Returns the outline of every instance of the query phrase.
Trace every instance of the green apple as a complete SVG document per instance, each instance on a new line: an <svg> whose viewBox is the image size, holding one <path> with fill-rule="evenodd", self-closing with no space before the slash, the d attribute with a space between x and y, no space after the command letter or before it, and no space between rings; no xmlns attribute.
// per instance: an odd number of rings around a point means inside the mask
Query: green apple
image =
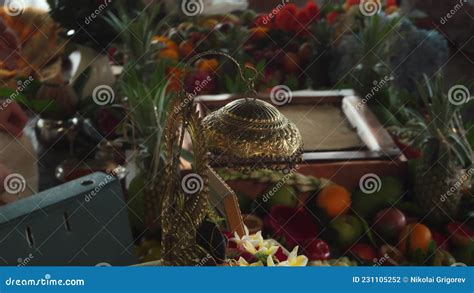
<svg viewBox="0 0 474 293"><path fill-rule="evenodd" d="M292 207L296 206L298 201L297 194L295 190L292 186L286 185L278 186L278 184L271 188L263 195L262 200L267 203L270 208L276 205L283 205Z"/></svg>
<svg viewBox="0 0 474 293"><path fill-rule="evenodd" d="M330 224L330 228L335 232L334 234L336 238L337 243L342 247L347 247L351 245L357 241L361 236L363 232L363 228L362 224L358 218L354 216L350 215L342 215L332 220Z"/></svg>
<svg viewBox="0 0 474 293"><path fill-rule="evenodd" d="M380 184L379 189L372 193L364 193L363 191L359 190L354 193L352 199L352 207L359 216L366 218L373 218L376 213L382 209L389 207L398 202L405 192L405 188L403 182L394 177L387 176L380 179Z"/></svg>

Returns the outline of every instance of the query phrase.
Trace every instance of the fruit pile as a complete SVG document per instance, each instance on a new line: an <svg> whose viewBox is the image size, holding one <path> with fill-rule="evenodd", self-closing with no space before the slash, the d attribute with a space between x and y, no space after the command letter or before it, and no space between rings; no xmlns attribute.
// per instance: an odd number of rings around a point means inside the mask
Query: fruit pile
<svg viewBox="0 0 474 293"><path fill-rule="evenodd" d="M348 259L358 264L379 266L398 265L474 265L474 230L471 221L460 222L456 221L444 224L435 224L428 222L413 201L404 183L393 177L381 177L378 189L369 191L363 189L352 192L343 187L328 181L296 173L286 177L270 171L256 171L245 175L234 172L224 171L220 174L232 185L232 181L239 182L246 180L255 181L255 189L265 190L256 198L250 201L251 195L245 194L245 190L238 190L239 202L244 213L250 213L263 219L265 236L277 240L289 249L299 246L302 253L308 257L310 265L340 265L337 260ZM267 189L260 189L261 185L265 185ZM346 261L343 265L354 264Z"/></svg>
<svg viewBox="0 0 474 293"><path fill-rule="evenodd" d="M308 0L305 6L299 7L292 3L276 3L273 10L258 14L251 10L230 14L206 16L193 19L185 18L154 39L162 46L157 57L168 61L174 72L193 56L211 49L228 53L242 65L249 65L255 68L259 74L255 84L259 92L270 91L274 86L283 84L293 90L312 88L332 87L334 82L329 79L329 73L332 69L335 57L334 50L342 34L350 34L358 30L356 19L363 17L359 7L359 1L347 1L343 4L332 3L320 8L313 0ZM246 88L235 69L224 58L205 58L198 61L191 72L187 73L185 85L189 92L210 75L212 80L201 90L201 94L217 94L227 92L243 92ZM395 12L398 8L395 1L387 0L383 5L386 15Z"/></svg>

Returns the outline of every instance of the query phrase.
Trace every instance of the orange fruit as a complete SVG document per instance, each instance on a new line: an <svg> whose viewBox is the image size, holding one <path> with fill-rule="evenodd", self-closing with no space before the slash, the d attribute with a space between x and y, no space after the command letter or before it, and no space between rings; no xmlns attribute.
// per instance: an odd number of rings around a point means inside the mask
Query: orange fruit
<svg viewBox="0 0 474 293"><path fill-rule="evenodd" d="M179 59L179 55L177 51L173 49L172 49L169 48L161 50L158 54L158 57L161 58L173 60L177 61Z"/></svg>
<svg viewBox="0 0 474 293"><path fill-rule="evenodd" d="M404 227L404 228L400 234L399 239L399 248L401 252L405 254L410 253L414 253L417 249L421 249L423 252L427 252L430 244L432 240L432 234L429 228L423 224L419 223L411 224Z"/></svg>
<svg viewBox="0 0 474 293"><path fill-rule="evenodd" d="M179 52L181 57L188 57L192 55L194 51L194 45L191 41L187 40L183 41L182 41L179 46Z"/></svg>
<svg viewBox="0 0 474 293"><path fill-rule="evenodd" d="M169 82L168 86L168 90L172 91L177 92L181 89L181 80L183 76L183 72L180 68L176 67L169 67L171 68L167 68L167 74Z"/></svg>
<svg viewBox="0 0 474 293"><path fill-rule="evenodd" d="M160 43L164 45L165 49L179 50L178 49L178 47L175 42L168 38L163 36L158 36L160 35L153 37L153 43Z"/></svg>
<svg viewBox="0 0 474 293"><path fill-rule="evenodd" d="M316 198L316 205L323 210L331 219L339 215L347 212L351 204L351 196L348 190L342 186L336 185L331 185L322 189L319 193Z"/></svg>
<svg viewBox="0 0 474 293"><path fill-rule="evenodd" d="M213 58L211 59L199 59L196 63L196 67L200 70L207 72L212 72L216 71L219 65L219 62L217 61L218 60Z"/></svg>
<svg viewBox="0 0 474 293"><path fill-rule="evenodd" d="M267 31L268 33L269 29L265 27L253 27L255 28L250 28L250 30L252 38L259 39L265 38L267 35Z"/></svg>

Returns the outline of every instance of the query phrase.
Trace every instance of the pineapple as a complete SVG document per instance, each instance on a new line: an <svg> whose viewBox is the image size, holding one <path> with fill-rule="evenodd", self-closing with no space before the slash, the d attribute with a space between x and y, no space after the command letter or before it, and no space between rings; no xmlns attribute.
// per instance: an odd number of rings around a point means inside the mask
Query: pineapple
<svg viewBox="0 0 474 293"><path fill-rule="evenodd" d="M422 102L421 107L413 115L420 131L414 142L422 151L422 156L416 170L415 185L415 199L422 209L427 220L437 223L449 221L456 217L462 195L460 189L470 173L465 171L472 167L472 150L466 138L458 107L450 102L447 95L443 93L443 80L439 75L432 84L425 75L426 86L419 86L419 91Z"/></svg>

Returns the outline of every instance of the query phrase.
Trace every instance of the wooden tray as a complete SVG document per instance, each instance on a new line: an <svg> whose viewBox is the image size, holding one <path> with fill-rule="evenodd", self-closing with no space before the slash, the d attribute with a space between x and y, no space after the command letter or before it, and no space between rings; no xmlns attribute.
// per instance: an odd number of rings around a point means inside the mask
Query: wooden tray
<svg viewBox="0 0 474 293"><path fill-rule="evenodd" d="M293 92L291 103L280 107L295 105L308 105L309 110L311 106L315 107L327 104L335 105L341 108L348 121L354 129L364 145L363 147L340 151L335 150L315 151L305 151L303 160L308 162L315 161L354 160L377 158L382 159L397 158L402 154L388 133L379 122L368 106L362 103L361 99L354 95L353 90L341 90L339 91L301 91ZM215 110L234 100L241 97L237 95L224 94L226 95L216 95L200 96L195 99L200 103L205 114ZM265 100L272 103L268 95L258 95L260 99Z"/></svg>
<svg viewBox="0 0 474 293"><path fill-rule="evenodd" d="M303 160L299 167L298 172L306 175L327 178L337 183L351 188L356 187L360 178L366 173L375 173L380 176L390 175L405 178L407 170L406 159L389 134L371 111L352 90L320 91L307 91L292 92L292 98L289 105L308 105L308 108L327 104L339 107L363 144L359 147L341 150L311 150L303 152ZM233 100L241 98L242 96L230 94L210 95L195 97L201 112L205 115L223 106ZM268 94L259 94L258 98L270 102L272 102Z"/></svg>

